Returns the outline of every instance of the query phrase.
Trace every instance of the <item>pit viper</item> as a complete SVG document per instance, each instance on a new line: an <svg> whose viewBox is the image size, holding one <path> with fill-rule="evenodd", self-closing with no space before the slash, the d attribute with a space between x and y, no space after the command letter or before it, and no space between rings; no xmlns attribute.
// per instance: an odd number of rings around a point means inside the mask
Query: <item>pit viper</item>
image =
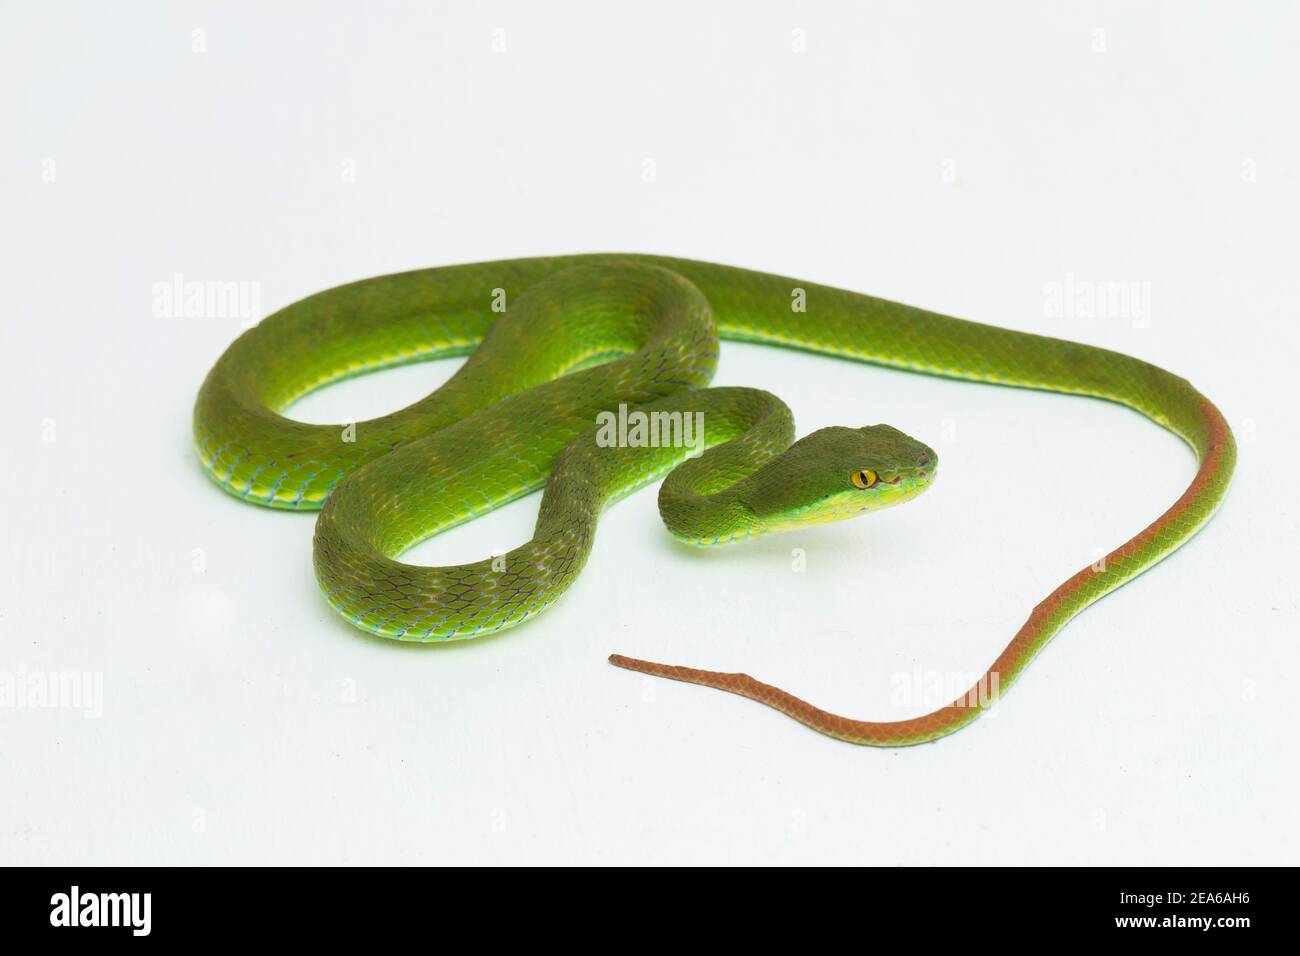
<svg viewBox="0 0 1300 956"><path fill-rule="evenodd" d="M1172 553L1206 524L1224 497L1235 465L1235 439L1219 410L1184 379L1137 358L1092 346L958 319L861 294L741 268L651 255L591 254L454 265L366 279L312 295L269 316L232 342L202 384L193 413L194 437L202 467L221 488L244 501L279 509L319 510L312 549L316 579L330 605L349 622L373 634L404 641L462 641L513 627L546 609L572 585L591 552L598 518L614 501L660 478L659 509L670 534L693 545L709 546L850 517L913 499L935 480L939 464L934 450L888 425L825 428L796 441L792 413L778 397L759 388L709 388L723 339L764 343L943 377L1091 396L1126 405L1179 436L1196 452L1200 466L1183 495L1145 529L1065 581L1040 602L972 690L942 709L903 721L864 721L832 714L752 677L610 656L618 667L726 690L769 705L821 733L853 743L898 747L937 739L969 723L987 707L990 686L1003 693L1054 635L1077 613ZM333 425L300 423L282 414L300 396L339 379L402 363L468 355L445 385L405 409L371 420ZM514 551L455 567L417 567L397 560L413 544L544 487L534 536Z"/></svg>

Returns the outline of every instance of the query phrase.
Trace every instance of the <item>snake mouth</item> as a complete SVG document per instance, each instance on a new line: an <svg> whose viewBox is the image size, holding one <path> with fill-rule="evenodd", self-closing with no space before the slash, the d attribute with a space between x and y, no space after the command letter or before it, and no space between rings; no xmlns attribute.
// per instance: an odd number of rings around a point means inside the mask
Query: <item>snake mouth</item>
<svg viewBox="0 0 1300 956"><path fill-rule="evenodd" d="M891 478L882 478L879 480L881 484L898 485L902 482L905 476L899 473ZM914 477L919 479L930 480L932 477L932 470L922 468L916 470Z"/></svg>

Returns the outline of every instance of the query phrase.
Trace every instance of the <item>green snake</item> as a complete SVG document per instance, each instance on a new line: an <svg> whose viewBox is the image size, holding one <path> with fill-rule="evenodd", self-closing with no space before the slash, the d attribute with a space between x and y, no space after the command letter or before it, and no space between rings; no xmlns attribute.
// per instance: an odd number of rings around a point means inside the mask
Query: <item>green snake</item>
<svg viewBox="0 0 1300 956"><path fill-rule="evenodd" d="M727 690L772 706L819 732L856 744L899 746L935 740L977 718L993 690L1004 692L1043 647L1074 615L1176 550L1208 521L1225 494L1235 465L1235 442L1220 411L1187 381L1137 358L1087 345L979 324L852 292L723 265L646 255L600 254L509 260L435 268L367 279L311 295L266 318L231 343L202 384L194 411L194 435L202 467L222 489L248 502L282 509L319 510L314 539L314 574L330 605L349 622L373 634L404 641L462 641L515 626L549 607L572 585L591 552L598 518L612 502L660 478L659 511L674 537L702 547L845 518L909 500L936 479L935 452L888 425L825 428L796 441L791 411L772 393L750 388L709 388L723 339L767 343L944 377L1092 396L1127 405L1186 440L1200 466L1188 489L1164 514L1104 558L1074 574L1044 599L969 693L937 711L904 721L874 722L839 717L745 674L712 672L611 656L619 667ZM295 422L281 413L299 397L332 381L389 366L462 354L469 357L443 386L405 409L375 419L335 426ZM506 554L455 567L418 567L397 560L413 544L544 487L533 539Z"/></svg>

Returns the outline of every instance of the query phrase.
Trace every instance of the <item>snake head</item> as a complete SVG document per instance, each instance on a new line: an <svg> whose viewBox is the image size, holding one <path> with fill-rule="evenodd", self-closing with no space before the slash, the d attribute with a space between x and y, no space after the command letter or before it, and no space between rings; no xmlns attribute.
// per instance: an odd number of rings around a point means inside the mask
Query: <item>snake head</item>
<svg viewBox="0 0 1300 956"><path fill-rule="evenodd" d="M759 532L779 531L840 520L905 502L931 486L937 471L937 455L931 448L891 426L882 424L860 428L826 427L800 439L745 480L741 497L757 520Z"/></svg>

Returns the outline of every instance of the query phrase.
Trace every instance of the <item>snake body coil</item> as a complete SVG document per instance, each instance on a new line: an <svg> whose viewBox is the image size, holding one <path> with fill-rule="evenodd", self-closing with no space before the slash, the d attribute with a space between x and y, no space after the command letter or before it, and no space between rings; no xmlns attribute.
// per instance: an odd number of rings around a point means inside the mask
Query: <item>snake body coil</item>
<svg viewBox="0 0 1300 956"><path fill-rule="evenodd" d="M205 470L223 489L250 502L285 509L321 509L313 547L316 576L331 606L360 628L389 638L424 641L467 639L515 625L548 607L571 585L590 552L597 520L608 503L664 476L659 508L673 535L704 546L851 516L909 500L934 481L938 459L928 447L887 426L825 429L794 442L793 420L786 405L767 391L708 387L718 360L720 338L761 342L953 378L1087 395L1126 404L1183 438L1196 451L1200 466L1188 489L1163 515L1100 561L1076 573L1043 600L973 690L943 709L903 722L865 722L833 715L751 677L610 657L618 666L723 689L763 702L827 735L862 744L907 745L942 737L978 716L990 686L1004 692L1038 651L1078 612L1177 549L1208 521L1227 490L1235 461L1234 439L1220 412L1186 381L1144 361L1099 348L956 319L864 295L721 265L644 255L584 255L451 266L362 280L295 302L244 334L223 354L201 387L194 413L195 441ZM280 414L297 398L328 382L391 365L464 354L470 358L442 388L404 410L345 427L298 423ZM545 486L533 539L505 555L458 567L420 568L396 560L412 544ZM609 419L630 409L651 425L634 441Z"/></svg>

